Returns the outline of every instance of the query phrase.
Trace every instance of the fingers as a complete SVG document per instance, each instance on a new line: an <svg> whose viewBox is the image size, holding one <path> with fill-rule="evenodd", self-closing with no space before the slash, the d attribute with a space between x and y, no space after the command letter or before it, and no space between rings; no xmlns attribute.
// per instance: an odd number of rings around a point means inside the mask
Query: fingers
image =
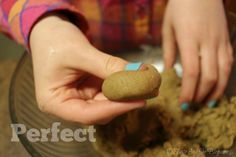
<svg viewBox="0 0 236 157"><path fill-rule="evenodd" d="M183 68L183 75L181 91L179 102L184 106L184 111L189 102L190 103L193 100L197 85L199 77L200 69L199 64L199 55L198 57L199 52L197 42L195 42L186 38L187 39L180 40L179 47L180 48L181 60Z"/></svg>
<svg viewBox="0 0 236 157"><path fill-rule="evenodd" d="M71 99L58 104L50 105L52 106L47 105L47 109L50 113L69 121L77 122L88 125L91 124L103 124L108 122L114 118L115 117L122 114L137 108L143 107L145 105L145 101L140 101L125 103L127 102L113 102L105 99L101 100L92 100L86 101L79 99Z"/></svg>
<svg viewBox="0 0 236 157"><path fill-rule="evenodd" d="M200 54L201 54L201 58L193 54L199 54L196 48L193 47L191 48L193 53L186 53L186 48L182 47L181 52L183 67L184 71L182 83L182 88L181 92L180 101L184 105L185 109L189 102L193 101L198 103L201 102L207 98L209 107L214 107L217 101L223 94L227 85L228 80L231 72L233 61L233 53L231 45L229 43L224 45L219 46L219 48L215 45L216 46L208 44L206 44L210 47L202 47Z"/></svg>
<svg viewBox="0 0 236 157"><path fill-rule="evenodd" d="M218 60L217 51L217 46L212 44L206 44L205 46L201 48L201 50L200 55L201 53L200 65L201 73L199 81L198 86L195 97L195 102L200 103L198 102L202 102L205 97L209 94L217 82L218 76L218 63L217 58Z"/></svg>
<svg viewBox="0 0 236 157"><path fill-rule="evenodd" d="M171 26L169 21L167 20L169 19L165 19L162 33L163 41L162 45L164 54L164 65L166 69L168 69L172 67L173 67L174 64L176 59L176 43L174 33L174 31Z"/></svg>
<svg viewBox="0 0 236 157"><path fill-rule="evenodd" d="M229 44L220 46L219 48L218 55L218 66L219 68L218 81L213 92L209 97L208 100L210 101L214 100L218 100L223 94L227 85L228 80L231 72L233 61L233 51L231 46L230 43Z"/></svg>
<svg viewBox="0 0 236 157"><path fill-rule="evenodd" d="M181 52L184 72L183 77L182 87L180 99L180 102L184 103L193 101L198 103L201 102L207 98L209 106L215 105L216 101L222 96L227 85L230 74L232 67L233 61L233 57L232 48L230 44L225 45L227 46L220 46L217 53L217 46L211 45L211 47L203 47L200 52L201 58L199 61L199 57L193 54L192 53L192 57L188 56L182 50ZM201 68L196 68L198 64ZM187 58L191 58L188 62ZM207 45L210 46L209 42ZM197 58L193 60L193 58Z"/></svg>

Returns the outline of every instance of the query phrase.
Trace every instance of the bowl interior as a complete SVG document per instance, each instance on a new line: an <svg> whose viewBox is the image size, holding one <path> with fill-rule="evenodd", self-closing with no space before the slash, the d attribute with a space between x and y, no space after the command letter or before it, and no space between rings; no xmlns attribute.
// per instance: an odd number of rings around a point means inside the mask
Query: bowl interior
<svg viewBox="0 0 236 157"><path fill-rule="evenodd" d="M73 130L85 127L75 123L70 123L62 120L50 115L43 113L38 109L35 97L34 81L32 69L32 64L30 56L26 54L24 54L19 63L13 77L10 90L9 103L11 118L13 123L18 123L25 124L27 129L36 128L51 128L53 122L60 122L61 124L60 129L69 128ZM31 155L37 157L65 157L63 156L72 157L99 157L99 155L93 148L92 144L89 142L65 142L61 141L57 142L42 142L32 143L28 141L25 135L19 135L19 137L24 146ZM138 50L113 54L127 59L128 61L150 63L156 66L159 71L163 71L163 63L162 56L160 48L155 48L148 46L144 46L139 50ZM236 88L235 84L236 76L236 69L235 64L233 70L226 93L229 96L236 95ZM235 156L236 149L235 147L220 157L226 157ZM182 72L182 68L178 60L175 67L180 76ZM232 38L233 45L236 45L235 38L233 33ZM207 155L210 157L211 155Z"/></svg>

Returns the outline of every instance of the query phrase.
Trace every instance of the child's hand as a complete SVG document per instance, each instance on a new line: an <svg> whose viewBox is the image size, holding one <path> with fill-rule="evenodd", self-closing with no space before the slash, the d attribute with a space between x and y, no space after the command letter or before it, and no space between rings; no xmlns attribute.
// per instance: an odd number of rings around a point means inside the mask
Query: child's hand
<svg viewBox="0 0 236 157"><path fill-rule="evenodd" d="M209 100L217 100L223 93L226 87L233 61L233 55L227 28L227 24L222 0L169 0L164 20L163 35L163 43L165 64L166 68L172 67L174 63L176 55L176 46L178 46L180 53L183 69L183 74L182 87L180 99L181 103L194 101L195 102L200 102L206 98Z"/></svg>
<svg viewBox="0 0 236 157"><path fill-rule="evenodd" d="M126 112L145 105L145 101L127 102L114 102L107 100L100 90L102 82L102 80L112 73L118 71L123 70L127 62L119 58L114 57L101 52L93 47L87 40L79 29L74 25L61 17L50 15L39 21L33 28L30 39L30 44L32 52L37 101L41 110L55 115L67 120L78 122L85 124L101 124L106 123L115 117Z"/></svg>

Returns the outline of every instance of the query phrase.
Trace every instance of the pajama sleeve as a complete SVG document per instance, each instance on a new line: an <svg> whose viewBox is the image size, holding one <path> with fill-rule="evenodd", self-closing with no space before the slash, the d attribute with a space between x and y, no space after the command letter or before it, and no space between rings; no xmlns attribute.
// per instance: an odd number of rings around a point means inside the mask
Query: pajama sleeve
<svg viewBox="0 0 236 157"><path fill-rule="evenodd" d="M86 21L83 16L80 12L74 5L74 1L72 0L0 0L0 31L4 33L11 38L20 44L24 45L27 49L28 47L29 35L32 28L39 18L43 16L45 14L49 12L55 11L59 11L64 13L68 15L69 19L79 26L82 30L82 31L86 31L87 27L87 25Z"/></svg>

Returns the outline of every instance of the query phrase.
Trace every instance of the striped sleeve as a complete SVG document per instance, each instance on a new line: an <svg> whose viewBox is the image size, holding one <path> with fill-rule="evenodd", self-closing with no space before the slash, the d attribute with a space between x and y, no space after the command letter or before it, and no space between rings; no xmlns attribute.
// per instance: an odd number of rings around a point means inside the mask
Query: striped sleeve
<svg viewBox="0 0 236 157"><path fill-rule="evenodd" d="M0 0L0 30L9 36L14 40L20 44L25 45L23 46L28 47L28 45L29 35L32 28L35 23L40 17L46 13L54 11L62 11L71 16L69 17L75 21L80 21L79 23L81 28L86 30L87 26L86 21L83 16L80 12L73 4L73 0Z"/></svg>

